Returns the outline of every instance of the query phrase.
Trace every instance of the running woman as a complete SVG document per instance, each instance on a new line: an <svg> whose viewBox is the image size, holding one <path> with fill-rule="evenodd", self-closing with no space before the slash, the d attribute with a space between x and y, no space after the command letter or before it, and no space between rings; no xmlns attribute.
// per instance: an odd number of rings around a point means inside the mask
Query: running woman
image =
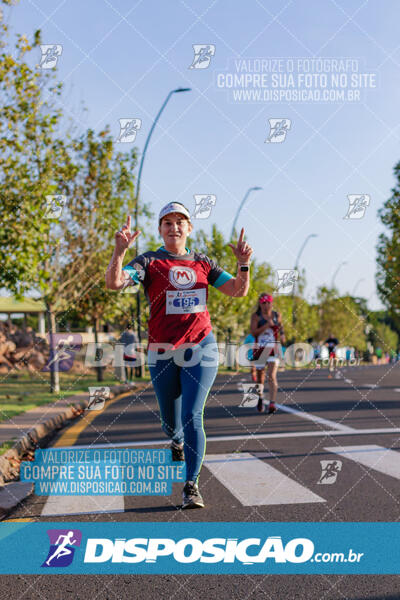
<svg viewBox="0 0 400 600"><path fill-rule="evenodd" d="M131 285L143 284L146 296L150 304L150 316L148 324L148 361L150 374L159 405L162 428L170 439L173 459L186 461L186 481L183 491L183 509L205 507L198 488L198 479L204 456L206 439L203 424L203 412L208 393L214 382L218 368L218 352L207 307L208 286L212 285L224 294L234 297L245 297L249 288L249 266L252 249L244 239L244 229L242 229L236 246L229 244L238 262L238 268L236 278L226 272L207 256L190 250L186 246L186 240L193 228L188 210L181 203L173 202L163 207L159 215L159 232L165 244L156 251L145 252L122 267L127 249L132 246L140 231L131 232L131 218L127 218L126 224L115 234L115 249L106 274L106 284L109 289L119 290Z"/></svg>
<svg viewBox="0 0 400 600"><path fill-rule="evenodd" d="M268 347L270 352L266 359L266 364L256 364L259 399L256 409L260 412L265 412L264 399L265 367L267 367L270 398L268 412L273 414L276 410L275 404L278 386L277 381L277 373L281 352L281 348L278 342L279 337L281 344L285 344L285 336L280 314L272 309L273 302L273 298L270 294L264 293L260 295L256 311L252 314L250 326L252 335L255 337L257 347L253 352L253 359L258 360L262 357L263 353L268 354Z"/></svg>
<svg viewBox="0 0 400 600"><path fill-rule="evenodd" d="M331 333L328 338L324 343L324 345L328 348L329 356L329 371L328 378L332 378L332 373L335 369L336 349L339 343L338 339L334 337L332 333Z"/></svg>

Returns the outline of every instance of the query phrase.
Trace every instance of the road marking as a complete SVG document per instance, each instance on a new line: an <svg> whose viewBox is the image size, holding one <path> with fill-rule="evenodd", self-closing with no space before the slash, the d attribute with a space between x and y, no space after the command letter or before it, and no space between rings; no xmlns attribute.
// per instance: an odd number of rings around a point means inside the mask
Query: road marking
<svg viewBox="0 0 400 600"><path fill-rule="evenodd" d="M34 522L35 520L36 519L26 517L22 517L20 518L8 519L4 519L3 523L4 522Z"/></svg>
<svg viewBox="0 0 400 600"><path fill-rule="evenodd" d="M351 432L355 431L354 428L326 419L317 416L291 407L286 405L276 404L277 408L283 411L288 413L293 414L301 418L312 421L319 424L331 427L338 431L342 431Z"/></svg>
<svg viewBox="0 0 400 600"><path fill-rule="evenodd" d="M103 413L105 411L85 411L84 416L79 421L69 428L66 432L62 434L53 447L67 447L72 446L79 436L82 431L91 424L91 423L98 415ZM132 395L133 391L130 391L117 396L111 400L107 400L106 407L107 408L122 398Z"/></svg>
<svg viewBox="0 0 400 600"><path fill-rule="evenodd" d="M361 384L360 387L363 387L371 389L377 389L379 386L376 384L370 384L366 383L368 384Z"/></svg>
<svg viewBox="0 0 400 600"><path fill-rule="evenodd" d="M207 468L231 493L244 506L252 506L325 502L324 499L282 473L267 463L248 453L224 454L207 455L205 459L204 464Z"/></svg>
<svg viewBox="0 0 400 600"><path fill-rule="evenodd" d="M357 445L355 446L335 447L323 448L327 451L338 454L372 469L400 480L400 453L383 447L378 445Z"/></svg>
<svg viewBox="0 0 400 600"><path fill-rule="evenodd" d="M124 496L49 496L42 510L41 516L54 516L103 513L116 512L124 512Z"/></svg>
<svg viewBox="0 0 400 600"><path fill-rule="evenodd" d="M356 429L348 431L331 430L309 431L287 432L264 434L257 433L253 435L238 435L216 436L207 436L207 442L233 441L238 440L250 440L283 438L300 437L331 437L351 435L380 434L391 434L400 433L400 428L376 428L372 429ZM169 446L169 441L165 439L156 439L154 440L146 440L135 442L122 442L103 444L73 445L73 449L88 449L92 448L96 449L105 448L120 448L156 446L160 445ZM71 447L69 446L64 447L65 450Z"/></svg>

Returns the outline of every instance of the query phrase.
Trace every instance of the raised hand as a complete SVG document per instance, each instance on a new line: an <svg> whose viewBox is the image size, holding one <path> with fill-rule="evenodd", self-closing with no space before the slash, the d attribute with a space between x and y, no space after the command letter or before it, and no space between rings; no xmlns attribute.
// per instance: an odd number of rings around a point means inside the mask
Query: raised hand
<svg viewBox="0 0 400 600"><path fill-rule="evenodd" d="M231 248L234 254L237 259L238 263L243 264L249 264L251 256L253 250L244 240L244 228L242 228L240 234L238 241L236 246L230 243L228 244Z"/></svg>
<svg viewBox="0 0 400 600"><path fill-rule="evenodd" d="M116 249L121 251L124 250L124 251L131 247L138 236L140 235L141 231L139 230L131 233L131 217L127 216L126 223L122 227L115 235L115 239Z"/></svg>

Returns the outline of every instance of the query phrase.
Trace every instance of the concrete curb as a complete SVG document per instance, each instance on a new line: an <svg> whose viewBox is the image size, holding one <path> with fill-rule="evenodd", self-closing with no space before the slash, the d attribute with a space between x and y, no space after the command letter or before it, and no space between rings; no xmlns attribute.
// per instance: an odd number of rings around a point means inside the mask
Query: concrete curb
<svg viewBox="0 0 400 600"><path fill-rule="evenodd" d="M68 421L81 415L83 410L87 407L89 398L73 402L72 396L70 406L60 413L44 422L37 425L16 441L13 447L0 456L0 520L4 519L10 511L33 492L33 485L29 484L15 483L19 478L20 465L22 461L34 460L34 455L36 448L44 446L47 440L51 438L57 430L61 429ZM142 389L142 383L134 387L124 384L110 387L110 400L126 392L132 391L134 393ZM16 489L17 484L19 493L15 493Z"/></svg>

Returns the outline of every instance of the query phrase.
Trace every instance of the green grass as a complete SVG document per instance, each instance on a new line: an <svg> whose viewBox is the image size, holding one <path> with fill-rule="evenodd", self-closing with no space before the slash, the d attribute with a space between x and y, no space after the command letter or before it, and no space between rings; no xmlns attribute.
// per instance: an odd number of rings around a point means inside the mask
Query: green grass
<svg viewBox="0 0 400 600"><path fill-rule="evenodd" d="M94 372L87 375L72 373L60 373L60 384L61 392L54 394L50 393L50 378L48 373L40 373L40 375L18 374L13 373L0 378L0 422L42 405L77 394L88 393L88 387L93 386L112 386L120 383L112 373L104 372L104 381L99 383ZM149 376L147 373L143 379L137 379L136 382L149 380Z"/></svg>
<svg viewBox="0 0 400 600"><path fill-rule="evenodd" d="M4 444L0 444L0 456L6 452L11 448L12 448L16 440L13 437L13 439L3 443Z"/></svg>

